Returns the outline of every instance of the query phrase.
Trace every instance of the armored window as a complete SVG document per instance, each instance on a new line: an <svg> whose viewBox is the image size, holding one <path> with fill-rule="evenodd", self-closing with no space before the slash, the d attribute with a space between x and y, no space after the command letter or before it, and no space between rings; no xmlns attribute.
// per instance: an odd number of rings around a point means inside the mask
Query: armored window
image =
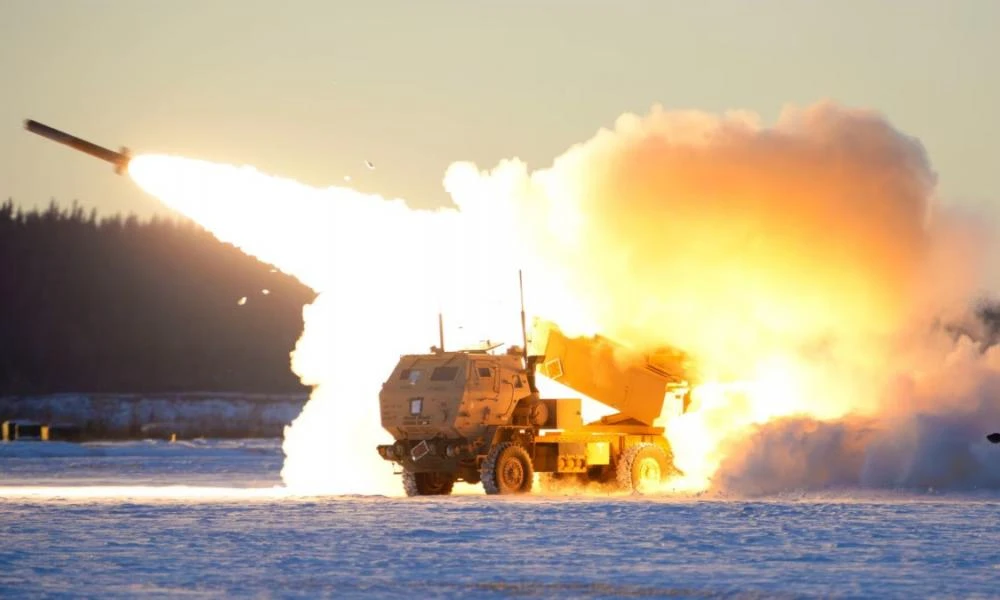
<svg viewBox="0 0 1000 600"><path fill-rule="evenodd" d="M514 379L515 383L514 382L515 388L522 388L523 386L523 382L520 375L516 375Z"/></svg>
<svg viewBox="0 0 1000 600"><path fill-rule="evenodd" d="M431 381L450 381L454 380L458 372L458 367L448 366L450 367L438 367L434 369L431 375Z"/></svg>
<svg viewBox="0 0 1000 600"><path fill-rule="evenodd" d="M416 398L410 398L410 415L419 415L422 410L422 397Z"/></svg>
<svg viewBox="0 0 1000 600"><path fill-rule="evenodd" d="M401 373L399 379L407 381L412 385L414 385L420 380L422 373L420 370L414 369L404 369Z"/></svg>
<svg viewBox="0 0 1000 600"><path fill-rule="evenodd" d="M492 376L492 369L489 367L478 367L478 373L480 377L491 378Z"/></svg>

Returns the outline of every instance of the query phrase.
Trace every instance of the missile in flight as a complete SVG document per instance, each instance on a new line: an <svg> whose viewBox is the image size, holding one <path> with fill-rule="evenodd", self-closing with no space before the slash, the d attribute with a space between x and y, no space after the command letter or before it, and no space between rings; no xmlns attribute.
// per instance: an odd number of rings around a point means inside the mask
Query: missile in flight
<svg viewBox="0 0 1000 600"><path fill-rule="evenodd" d="M25 129L33 133L110 163L114 166L114 172L120 175L126 173L131 157L130 149L122 146L118 152L105 148L33 120L29 119L24 122Z"/></svg>

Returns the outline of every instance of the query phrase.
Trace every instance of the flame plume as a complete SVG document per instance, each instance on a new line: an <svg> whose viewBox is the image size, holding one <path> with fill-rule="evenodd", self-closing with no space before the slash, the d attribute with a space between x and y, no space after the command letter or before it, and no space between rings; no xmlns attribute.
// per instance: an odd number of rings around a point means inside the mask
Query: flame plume
<svg viewBox="0 0 1000 600"><path fill-rule="evenodd" d="M306 328L292 357L292 367L315 391L301 416L286 430L284 478L288 486L341 493L398 493L398 483L373 448L386 438L378 424L377 389L401 352L424 352L436 339L436 314L446 313L453 346L488 338L518 343L517 269L525 270L527 303L532 315L556 321L567 333L604 333L642 349L671 344L693 354L706 378L695 391L692 410L684 416L664 415L663 420L685 478L675 486L686 491L709 489L721 469L744 468L750 434L792 416L830 422L858 414L906 413L910 396L898 394L897 382L945 356L929 329L943 315L960 314L981 286L985 245L982 229L935 204L936 178L920 142L901 133L879 114L823 103L785 110L773 127L744 111L721 115L654 109L646 116L627 115L538 171L511 159L486 172L469 163L453 163L443 179L455 205L433 211L411 209L401 200L362 194L348 187L315 188L253 170L169 156L147 155L133 158L129 172L143 188L227 241L299 278L320 295L305 311Z"/></svg>

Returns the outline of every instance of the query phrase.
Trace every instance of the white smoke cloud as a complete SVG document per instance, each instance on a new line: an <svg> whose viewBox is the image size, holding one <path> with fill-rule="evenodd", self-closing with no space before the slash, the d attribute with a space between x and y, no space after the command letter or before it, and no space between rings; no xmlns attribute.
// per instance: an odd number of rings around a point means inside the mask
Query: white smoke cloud
<svg viewBox="0 0 1000 600"><path fill-rule="evenodd" d="M696 411L668 425L677 456L707 481L721 462L713 485L760 490L828 482L865 485L947 478L920 475L911 462L938 441L981 434L953 419L994 417L989 391L992 372L973 357L955 358L953 343L928 334L937 319L963 319L974 296L987 288L989 223L942 206L936 198L936 178L922 146L876 113L824 104L786 110L772 127L749 113L708 114L654 109L646 116L627 115L538 171L512 159L484 172L469 163L452 164L443 181L456 206L436 211L415 211L403 203L342 188L317 189L247 169L168 157L136 157L129 170L143 187L228 241L298 277L321 294L305 313L306 326L291 366L316 391L300 417L286 430L284 478L288 486L340 493L402 493L389 465L377 457L375 446L388 440L379 423L378 389L401 353L424 351L437 341L437 312L443 311L452 347L487 339L520 344L517 270L524 270L529 316L553 320L570 333L602 332L640 347L673 344L693 354L710 377L743 380L737 394L702 388ZM972 397L979 408L961 413Z"/></svg>
<svg viewBox="0 0 1000 600"><path fill-rule="evenodd" d="M541 308L562 325L582 332L601 331L642 348L670 342L694 354L707 377L732 381L696 389L693 413L667 422L668 434L693 487L705 486L720 461L725 466L710 485L744 489L839 483L874 485L879 481L918 481L914 469L892 476L872 465L886 465L891 452L868 453L868 442L913 456L938 440L932 423L941 423L941 440L967 431L969 444L981 445L982 431L939 416L958 413L971 393L925 382L928 370L942 370L939 381L957 377L978 386L988 374L956 372L954 340L933 333L936 323L961 321L970 327L972 300L989 290L993 227L988 216L946 205L937 196L937 177L921 144L877 113L822 103L803 108L788 107L772 127L747 113L711 114L655 109L645 116L629 115L556 159L551 168L530 173L511 164L473 180L469 165L455 165L446 184L459 201L495 189L524 228L524 243L538 276L560 283ZM923 437L907 446L901 438L888 438L887 419L919 421ZM921 381L921 394L905 393L899 383ZM572 307L564 323L562 306Z"/></svg>

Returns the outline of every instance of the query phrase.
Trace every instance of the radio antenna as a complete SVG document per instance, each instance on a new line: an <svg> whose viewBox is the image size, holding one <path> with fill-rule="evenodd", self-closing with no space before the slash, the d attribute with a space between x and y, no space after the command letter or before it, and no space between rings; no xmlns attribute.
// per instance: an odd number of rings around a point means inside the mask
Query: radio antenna
<svg viewBox="0 0 1000 600"><path fill-rule="evenodd" d="M439 346L441 353L445 352L444 339L443 312L439 312L438 318L439 332Z"/></svg>
<svg viewBox="0 0 1000 600"><path fill-rule="evenodd" d="M519 285L521 310L520 314L521 322L523 346L522 351L523 357L526 364L528 352L527 348L528 342L526 326L526 318L523 287L523 277L522 272L519 268L518 276L519 274Z"/></svg>

